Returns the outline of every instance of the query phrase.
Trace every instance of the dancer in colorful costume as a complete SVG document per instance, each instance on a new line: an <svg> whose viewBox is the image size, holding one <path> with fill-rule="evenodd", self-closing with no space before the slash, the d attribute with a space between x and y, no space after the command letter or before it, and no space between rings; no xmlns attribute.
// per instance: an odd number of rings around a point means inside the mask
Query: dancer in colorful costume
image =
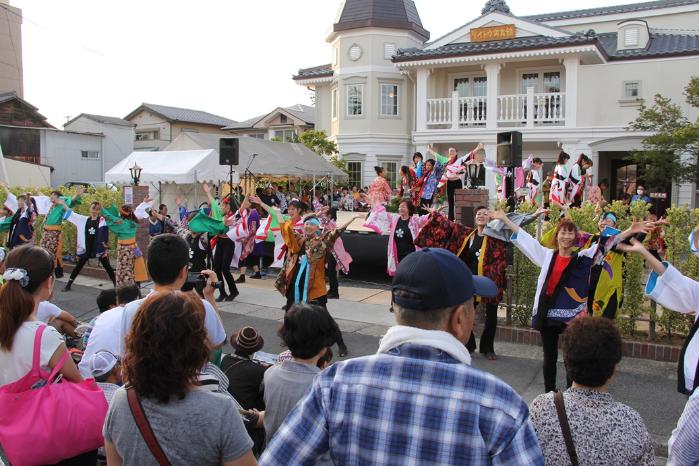
<svg viewBox="0 0 699 466"><path fill-rule="evenodd" d="M40 246L50 252L54 258L55 268L54 273L57 278L63 277L62 246L62 226L67 209L75 205L80 204L80 195L85 192L84 188L78 188L75 196L71 198L63 196L60 191L53 191L49 198L51 204L44 221ZM36 196L37 199L41 196Z"/></svg>
<svg viewBox="0 0 699 466"><path fill-rule="evenodd" d="M152 201L148 196L135 210L129 205L124 205L119 208L112 206L102 208L101 213L109 230L116 235L118 244L117 252L116 287L137 284L148 280L148 276L142 252L136 242L136 234L140 220L148 218L146 210Z"/></svg>

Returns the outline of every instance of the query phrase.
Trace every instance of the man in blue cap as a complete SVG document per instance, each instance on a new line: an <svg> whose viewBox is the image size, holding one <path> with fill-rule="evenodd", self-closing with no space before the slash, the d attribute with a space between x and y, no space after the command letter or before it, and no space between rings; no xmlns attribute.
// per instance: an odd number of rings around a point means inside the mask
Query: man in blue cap
<svg viewBox="0 0 699 466"><path fill-rule="evenodd" d="M313 464L323 453L329 453L334 464L514 464L543 465L544 461L529 416L527 405L513 389L494 376L470 366L471 359L464 345L470 336L474 320L473 296L495 296L498 290L490 279L474 275L458 257L446 250L426 248L412 253L399 264L392 285L392 310L397 322L381 340L377 354L335 363L316 377L309 393L289 415L270 443L260 461L260 465Z"/></svg>

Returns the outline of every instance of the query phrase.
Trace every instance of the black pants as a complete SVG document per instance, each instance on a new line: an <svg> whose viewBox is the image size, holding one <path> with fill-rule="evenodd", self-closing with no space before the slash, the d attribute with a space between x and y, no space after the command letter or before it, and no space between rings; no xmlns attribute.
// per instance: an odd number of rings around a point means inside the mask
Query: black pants
<svg viewBox="0 0 699 466"><path fill-rule="evenodd" d="M222 294L226 294L223 282L228 283L229 293L227 294L237 295L238 291L232 274L230 271L230 265L234 255L235 249L235 243L229 238L225 238L219 237L216 244L216 248L213 259L213 267L219 281L222 282Z"/></svg>
<svg viewBox="0 0 699 466"><path fill-rule="evenodd" d="M115 273L111 265L107 256L104 256L99 258L100 263L105 270L109 277L112 282L116 285ZM72 272L69 278L69 281L72 282L76 279L79 274L84 266L87 262L89 258L85 255L86 256L81 256L78 262Z"/></svg>
<svg viewBox="0 0 699 466"><path fill-rule="evenodd" d="M480 340L480 347L479 352L483 354L490 353L494 353L494 342L497 326L497 318L498 304L485 304L485 325ZM467 349L471 352L475 351L476 345L475 335L473 331L467 344Z"/></svg>
<svg viewBox="0 0 699 466"><path fill-rule="evenodd" d="M245 266L250 268L254 267L258 267L259 269L260 261L260 256L253 254L249 254L245 260L244 263Z"/></svg>
<svg viewBox="0 0 699 466"><path fill-rule="evenodd" d="M543 365L543 371L545 388L545 392L547 393L556 389L557 362L558 354L558 343L560 334L565 330L566 325L546 326L545 322L543 327L540 331L542 342L544 356ZM567 385L571 386L571 381L567 379Z"/></svg>
<svg viewBox="0 0 699 466"><path fill-rule="evenodd" d="M448 206L448 218L453 221L455 218L455 193L457 189L463 189L463 183L459 180L448 180L446 186Z"/></svg>
<svg viewBox="0 0 699 466"><path fill-rule="evenodd" d="M330 253L327 257L326 268L326 274L328 278L329 286L329 293L339 293L338 275L337 268L337 262L334 255Z"/></svg>

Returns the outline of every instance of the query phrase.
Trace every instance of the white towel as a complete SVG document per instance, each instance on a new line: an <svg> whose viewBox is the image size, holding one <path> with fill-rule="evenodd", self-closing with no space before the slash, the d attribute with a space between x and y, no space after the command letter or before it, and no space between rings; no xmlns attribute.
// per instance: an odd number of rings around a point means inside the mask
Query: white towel
<svg viewBox="0 0 699 466"><path fill-rule="evenodd" d="M387 353L391 350L403 344L411 344L432 347L443 351L459 361L469 365L471 364L471 357L465 346L451 334L445 331L427 330L406 326L397 325L390 328L380 341L379 348L377 353Z"/></svg>

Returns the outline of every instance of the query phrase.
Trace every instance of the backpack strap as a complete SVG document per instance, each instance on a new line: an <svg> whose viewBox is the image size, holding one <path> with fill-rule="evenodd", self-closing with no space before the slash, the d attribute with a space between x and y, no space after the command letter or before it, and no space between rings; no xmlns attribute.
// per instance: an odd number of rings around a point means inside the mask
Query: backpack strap
<svg viewBox="0 0 699 466"><path fill-rule="evenodd" d="M564 438L566 449L570 458L572 466L579 466L578 458L568 420L565 408L563 394L560 390L554 393L554 401L563 438Z"/></svg>
<svg viewBox="0 0 699 466"><path fill-rule="evenodd" d="M151 426L144 413L140 399L133 387L127 387L127 393L128 403L133 416L139 430L150 451L160 466L171 466L171 464L166 456L152 430Z"/></svg>

